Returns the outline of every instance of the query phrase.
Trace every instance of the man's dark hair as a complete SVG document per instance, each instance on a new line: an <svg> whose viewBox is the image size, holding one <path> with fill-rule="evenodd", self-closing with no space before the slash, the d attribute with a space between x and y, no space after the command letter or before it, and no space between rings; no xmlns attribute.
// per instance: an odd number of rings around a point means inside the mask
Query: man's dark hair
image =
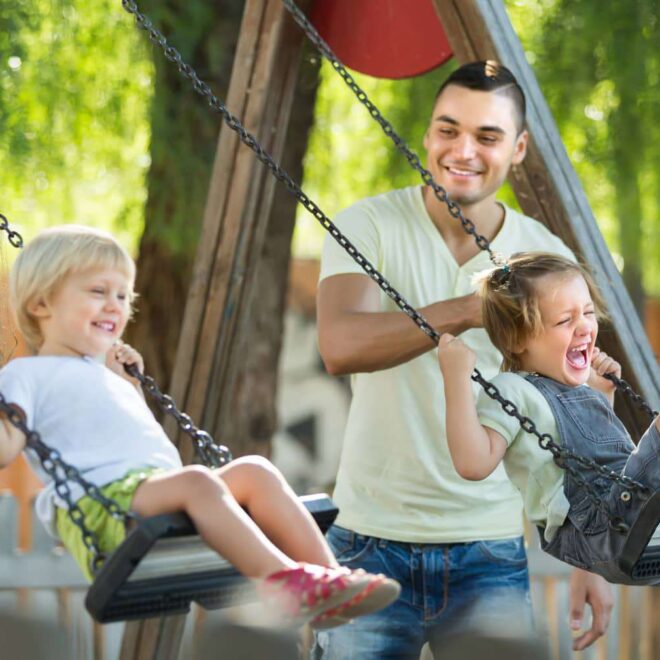
<svg viewBox="0 0 660 660"><path fill-rule="evenodd" d="M509 97L513 103L518 115L516 125L519 133L524 129L526 110L526 102L524 93L512 72L506 66L492 60L468 63L455 70L443 83L438 90L435 98L435 102L449 85L455 85L476 91L497 92Z"/></svg>

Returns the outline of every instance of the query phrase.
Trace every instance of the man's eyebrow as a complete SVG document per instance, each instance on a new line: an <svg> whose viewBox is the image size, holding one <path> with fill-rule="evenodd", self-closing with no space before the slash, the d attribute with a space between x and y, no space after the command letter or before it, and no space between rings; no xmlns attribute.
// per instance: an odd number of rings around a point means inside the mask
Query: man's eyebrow
<svg viewBox="0 0 660 660"><path fill-rule="evenodd" d="M435 118L435 121L440 121L454 125L458 126L459 122L455 119L450 116L446 115L440 115Z"/></svg>
<svg viewBox="0 0 660 660"><path fill-rule="evenodd" d="M485 125L479 127L478 130L480 132L484 132L495 133L505 135L506 131L500 127L495 125ZM435 121L447 123L454 126L459 126L460 122L448 115L440 115L435 117Z"/></svg>

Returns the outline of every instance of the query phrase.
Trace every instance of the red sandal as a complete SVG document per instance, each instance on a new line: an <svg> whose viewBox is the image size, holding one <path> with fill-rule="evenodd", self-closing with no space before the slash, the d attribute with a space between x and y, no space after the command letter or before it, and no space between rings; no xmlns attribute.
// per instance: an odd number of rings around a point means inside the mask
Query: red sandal
<svg viewBox="0 0 660 660"><path fill-rule="evenodd" d="M378 575L369 575L372 579L363 590L347 601L333 608L327 609L310 622L310 626L318 630L331 628L348 623L354 618L372 613L385 608L396 600L401 592L401 588L398 582L379 573Z"/></svg>
<svg viewBox="0 0 660 660"><path fill-rule="evenodd" d="M350 602L367 589L368 593L359 601L364 601L368 595L378 587L385 578L381 576L375 576L362 571L351 571L343 567L331 568L301 563L296 568L281 570L267 577L258 587L259 594L271 612L276 612L280 621L286 625L299 626L311 620L319 619L324 612L335 609ZM319 623L325 627L330 627L324 619ZM373 611L380 606L374 605L368 611ZM344 620L338 620L334 625L340 625Z"/></svg>

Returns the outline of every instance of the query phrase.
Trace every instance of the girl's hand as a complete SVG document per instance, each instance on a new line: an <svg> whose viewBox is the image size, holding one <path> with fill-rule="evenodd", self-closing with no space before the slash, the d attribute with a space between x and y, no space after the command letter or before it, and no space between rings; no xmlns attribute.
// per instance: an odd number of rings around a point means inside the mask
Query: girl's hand
<svg viewBox="0 0 660 660"><path fill-rule="evenodd" d="M128 374L123 365L136 365L141 374L144 370L144 365L142 356L137 350L118 339L108 352L106 356L106 366L115 373L133 384L141 391L141 387L139 381Z"/></svg>
<svg viewBox="0 0 660 660"><path fill-rule="evenodd" d="M445 378L453 374L469 376L476 365L477 356L462 340L448 333L444 333L440 338L438 346L438 356L441 370Z"/></svg>
<svg viewBox="0 0 660 660"><path fill-rule="evenodd" d="M608 379L604 378L604 374L612 374L619 378L621 377L621 365L611 357L595 346L592 355L590 376L587 382L589 386L602 392L607 395L613 395L616 385Z"/></svg>

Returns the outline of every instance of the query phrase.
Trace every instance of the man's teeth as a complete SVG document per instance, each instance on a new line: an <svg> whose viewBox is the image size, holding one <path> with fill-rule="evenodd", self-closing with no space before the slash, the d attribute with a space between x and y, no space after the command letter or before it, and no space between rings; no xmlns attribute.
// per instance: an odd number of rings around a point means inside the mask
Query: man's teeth
<svg viewBox="0 0 660 660"><path fill-rule="evenodd" d="M451 173L463 176L473 176L477 174L478 173L473 171L467 170L465 170L454 168L449 167L448 169Z"/></svg>

